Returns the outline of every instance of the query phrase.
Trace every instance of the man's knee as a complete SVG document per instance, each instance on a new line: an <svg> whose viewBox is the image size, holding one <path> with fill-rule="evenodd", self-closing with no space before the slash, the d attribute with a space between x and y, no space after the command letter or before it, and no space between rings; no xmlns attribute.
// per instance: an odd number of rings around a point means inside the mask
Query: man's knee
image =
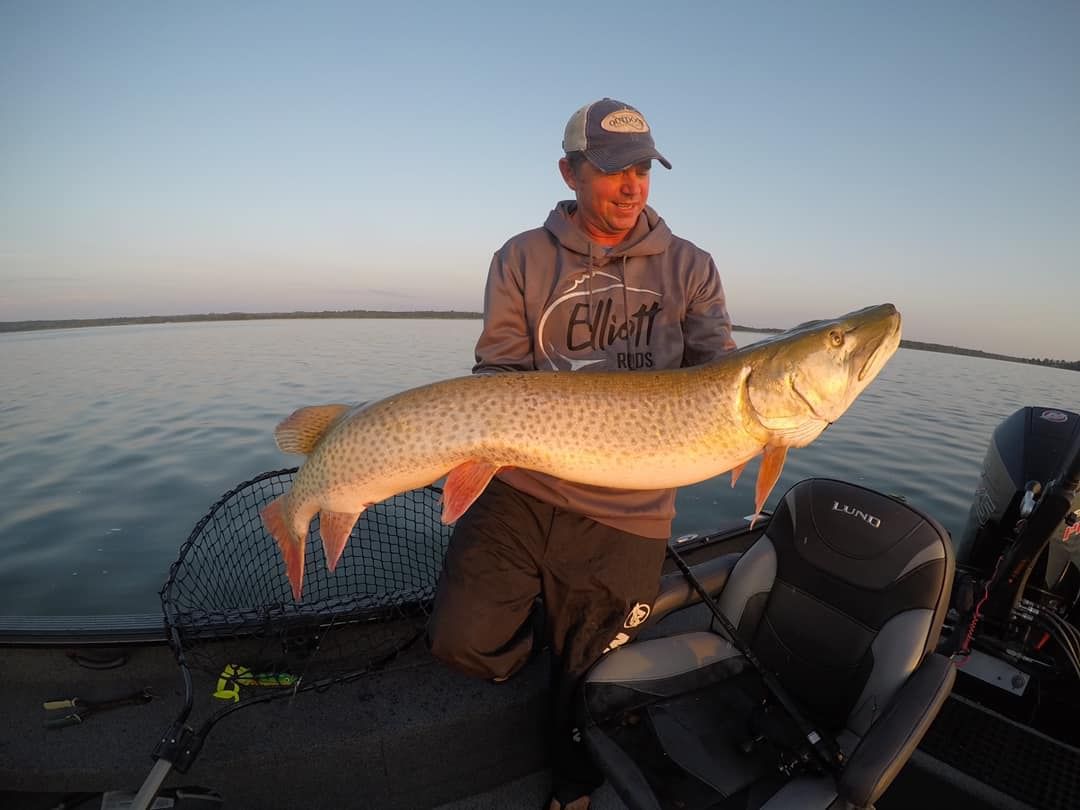
<svg viewBox="0 0 1080 810"><path fill-rule="evenodd" d="M508 642L494 648L489 647L492 639L483 635L485 628L478 628L476 622L447 622L441 620L437 611L429 620L426 633L427 646L434 657L450 668L468 675L485 679L502 680L516 672L528 658L532 641L520 633Z"/></svg>
<svg viewBox="0 0 1080 810"><path fill-rule="evenodd" d="M453 667L457 661L466 657L470 646L468 638L461 631L459 626L441 621L441 615L437 612L430 617L426 629L426 639L428 648L434 657L446 664Z"/></svg>

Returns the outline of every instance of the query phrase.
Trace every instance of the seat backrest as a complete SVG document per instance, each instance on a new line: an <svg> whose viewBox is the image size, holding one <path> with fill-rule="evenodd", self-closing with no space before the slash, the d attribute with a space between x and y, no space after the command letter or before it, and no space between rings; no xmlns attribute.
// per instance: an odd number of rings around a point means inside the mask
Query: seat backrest
<svg viewBox="0 0 1080 810"><path fill-rule="evenodd" d="M721 595L720 606L765 665L818 721L838 730L845 727L861 737L926 654L935 648L948 605L954 567L952 544L946 531L932 518L908 504L854 484L817 477L797 483L784 495L764 535L741 557Z"/></svg>

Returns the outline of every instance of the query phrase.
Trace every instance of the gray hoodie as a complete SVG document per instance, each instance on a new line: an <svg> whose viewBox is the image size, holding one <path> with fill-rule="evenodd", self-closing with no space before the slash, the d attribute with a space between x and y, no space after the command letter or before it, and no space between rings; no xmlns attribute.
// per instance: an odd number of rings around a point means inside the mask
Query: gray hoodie
<svg viewBox="0 0 1080 810"><path fill-rule="evenodd" d="M568 371L661 369L704 364L735 348L718 271L710 255L686 240L676 237L656 212L647 206L629 237L613 249L594 244L569 218L577 203L564 200L550 213L544 226L512 237L493 257L485 292L483 331L477 343L475 373L542 369ZM546 502L589 517L598 522L642 536L668 539L674 514L675 490L624 490L576 484L530 470L512 469L498 473L498 477L516 488Z"/></svg>

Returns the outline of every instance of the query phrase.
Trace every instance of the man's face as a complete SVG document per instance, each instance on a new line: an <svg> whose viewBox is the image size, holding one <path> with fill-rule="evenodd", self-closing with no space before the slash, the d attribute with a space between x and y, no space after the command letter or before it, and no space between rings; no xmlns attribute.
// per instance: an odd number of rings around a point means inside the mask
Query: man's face
<svg viewBox="0 0 1080 810"><path fill-rule="evenodd" d="M604 173L587 161L581 164L575 173L564 157L560 162L560 170L566 183L575 193L578 205L577 214L579 226L599 244L613 245L625 238L634 227L648 200L651 161L645 161L618 172Z"/></svg>

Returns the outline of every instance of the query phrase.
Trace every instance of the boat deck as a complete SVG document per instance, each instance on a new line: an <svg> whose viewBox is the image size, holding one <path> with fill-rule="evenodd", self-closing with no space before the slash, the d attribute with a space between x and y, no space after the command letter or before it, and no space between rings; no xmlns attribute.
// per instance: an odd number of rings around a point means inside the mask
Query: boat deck
<svg viewBox="0 0 1080 810"><path fill-rule="evenodd" d="M444 668L419 643L381 670L354 682L284 700L245 707L218 722L188 774L170 773L166 786L197 785L214 788L224 795L224 807L267 810L307 807L468 810L540 807L548 786L540 729L544 719L548 662L545 655L538 656L510 682L497 685L460 676ZM14 810L54 808L62 794L138 788L152 765L150 753L183 704L182 686L169 649L162 644L123 649L128 661L117 669L91 670L76 663L61 649L8 648L0 656L0 682L4 683L5 720L0 745L0 804ZM944 806L1024 808L1029 806L984 782L966 775L920 751L879 804L880 810L900 810L933 796ZM44 728L43 701L63 696L99 699L137 690L149 686L159 697L147 704L122 707L89 717L82 725L52 730ZM195 672L195 707L189 722L200 723L223 704L211 696L217 679ZM660 634L707 625L707 615L697 607L667 617L648 632ZM619 810L624 806L606 785L594 800L595 810Z"/></svg>
<svg viewBox="0 0 1080 810"><path fill-rule="evenodd" d="M546 715L547 654L541 653L510 681L498 685L462 676L439 664L419 641L378 670L353 681L275 701L242 707L215 725L188 773L171 772L164 786L198 785L218 790L229 810L292 810L296 808L373 808L377 810L439 810L536 809L543 803L548 787L542 732ZM37 645L14 643L15 637L0 626L0 806L14 810L54 809L66 794L138 789L153 766L151 752L183 707L183 685L173 656L165 642L147 643L156 633L134 621L115 646L76 646L77 637L66 638L61 623L39 636ZM954 697L922 745L877 806L882 810L899 810L919 806L1023 810L1035 806L1062 810L1080 806L1080 752L1044 736L1034 740L1022 727ZM661 605L684 605L692 598L684 577L676 573L666 577L643 638L708 627L711 616L701 604L666 614ZM148 703L117 708L91 716L81 725L46 730L43 702L58 698L107 699L149 687L157 697ZM745 532L683 553L702 578L721 555L739 553L753 539ZM195 703L188 724L197 727L225 705L215 697L217 676L197 671L193 673ZM622 810L623 805L607 785L593 800L594 810ZM70 653L98 661L122 657L123 665L107 669L87 668ZM1048 762L1056 774L1053 790L1039 792ZM80 807L100 807L93 798Z"/></svg>

